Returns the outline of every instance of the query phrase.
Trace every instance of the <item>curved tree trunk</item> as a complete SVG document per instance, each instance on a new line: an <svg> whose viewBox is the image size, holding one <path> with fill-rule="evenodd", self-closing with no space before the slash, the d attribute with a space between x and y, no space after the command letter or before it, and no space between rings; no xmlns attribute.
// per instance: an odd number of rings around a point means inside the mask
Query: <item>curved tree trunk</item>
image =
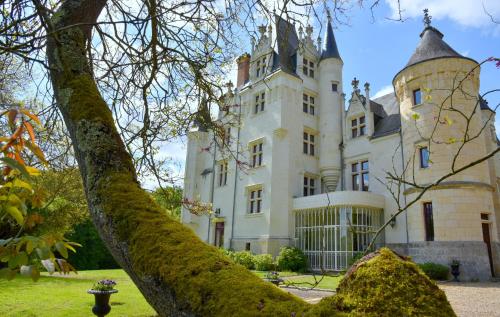
<svg viewBox="0 0 500 317"><path fill-rule="evenodd" d="M65 2L52 19L52 27L60 31L49 33L47 52L55 97L71 137L83 180L90 213L101 237L117 261L130 276L153 308L162 316L293 316L308 312L312 306L260 279L241 267L233 264L216 249L201 242L192 231L166 216L165 212L152 201L148 194L139 187L132 161L116 129L111 112L99 92L90 70L85 48L90 40L91 29L105 4L105 0L70 0Z"/></svg>

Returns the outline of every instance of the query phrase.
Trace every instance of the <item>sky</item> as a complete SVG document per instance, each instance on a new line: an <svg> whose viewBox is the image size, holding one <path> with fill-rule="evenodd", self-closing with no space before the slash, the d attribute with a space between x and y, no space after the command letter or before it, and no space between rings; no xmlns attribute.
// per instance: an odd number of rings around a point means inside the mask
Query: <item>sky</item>
<svg viewBox="0 0 500 317"><path fill-rule="evenodd" d="M356 6L351 10L348 25L334 25L337 44L344 63L343 71L344 91L349 97L351 92L351 80L355 77L363 84L369 81L371 88L371 99L392 91L392 80L395 74L403 68L419 43L419 35L423 29L423 9L427 7L432 18L432 25L444 33L444 40L459 53L480 62L492 56L500 57L500 0L401 0L404 22L391 21L397 14L396 0L383 0L374 10L375 19L373 20L369 8L361 9ZM481 72L481 93L493 89L500 88L500 69L490 62L483 66ZM178 160L183 164L186 153L186 146L182 140L177 143L162 147L162 154ZM488 99L490 106L500 103L500 92ZM236 72L234 68L228 75L231 81L236 83ZM493 24L485 9L497 20L499 24ZM500 130L500 114L496 120L497 133ZM250 50L250 40L246 46L241 53ZM315 30L314 37L319 33ZM319 29L317 22L315 28ZM327 17L323 17L324 23Z"/></svg>

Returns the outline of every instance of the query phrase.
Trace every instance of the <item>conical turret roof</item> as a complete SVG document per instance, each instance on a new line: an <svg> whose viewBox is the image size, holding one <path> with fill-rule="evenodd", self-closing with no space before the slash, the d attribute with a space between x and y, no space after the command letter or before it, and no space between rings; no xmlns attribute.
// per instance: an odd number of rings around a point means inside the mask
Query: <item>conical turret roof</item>
<svg viewBox="0 0 500 317"><path fill-rule="evenodd" d="M321 60L328 58L336 58L341 59L334 35L333 28L331 22L331 18L329 14L328 15L328 19L324 43L321 54Z"/></svg>
<svg viewBox="0 0 500 317"><path fill-rule="evenodd" d="M443 34L437 29L429 25L423 31L420 35L421 39L419 44L408 62L405 67L407 67L424 61L438 58L449 57L463 57L446 43L443 39Z"/></svg>

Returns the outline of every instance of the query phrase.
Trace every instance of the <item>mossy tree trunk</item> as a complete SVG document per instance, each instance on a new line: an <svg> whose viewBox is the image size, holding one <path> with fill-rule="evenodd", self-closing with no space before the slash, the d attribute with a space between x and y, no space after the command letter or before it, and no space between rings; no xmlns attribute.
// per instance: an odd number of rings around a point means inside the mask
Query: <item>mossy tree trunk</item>
<svg viewBox="0 0 500 317"><path fill-rule="evenodd" d="M117 131L110 111L98 90L90 69L86 46L90 41L92 28L105 4L105 0L69 0L64 3L52 18L49 28L58 32L49 32L47 51L55 97L71 137L83 180L90 213L101 237L117 261L130 276L148 301L160 316L291 316L309 311L311 306L299 299L280 290L268 283L262 281L250 272L232 263L216 249L201 242L191 230L170 219L166 215L139 186L132 161Z"/></svg>

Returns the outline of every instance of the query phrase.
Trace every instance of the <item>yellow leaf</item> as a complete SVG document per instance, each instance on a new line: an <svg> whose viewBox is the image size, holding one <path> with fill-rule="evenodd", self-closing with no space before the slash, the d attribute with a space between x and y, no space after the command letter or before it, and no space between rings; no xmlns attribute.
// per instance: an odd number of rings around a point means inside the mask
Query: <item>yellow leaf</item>
<svg viewBox="0 0 500 317"><path fill-rule="evenodd" d="M446 116L444 119L448 125L452 125L453 123L453 122L450 118Z"/></svg>
<svg viewBox="0 0 500 317"><path fill-rule="evenodd" d="M28 175L35 176L39 176L41 173L38 169L30 166L27 166L25 167L27 171L30 174Z"/></svg>
<svg viewBox="0 0 500 317"><path fill-rule="evenodd" d="M16 194L10 193L8 197L8 201L14 205L19 205L23 204L23 202Z"/></svg>
<svg viewBox="0 0 500 317"><path fill-rule="evenodd" d="M27 116L39 125L41 125L41 123L38 117L35 115L24 109L19 110L25 115Z"/></svg>
<svg viewBox="0 0 500 317"><path fill-rule="evenodd" d="M413 112L412 117L414 120L418 120L420 117L418 113L414 113Z"/></svg>
<svg viewBox="0 0 500 317"><path fill-rule="evenodd" d="M13 206L6 206L5 208L8 214L9 213L21 226L23 223L23 216L19 209L17 207Z"/></svg>
<svg viewBox="0 0 500 317"><path fill-rule="evenodd" d="M13 187L24 188L31 191L32 189L31 185L28 183L21 180L17 178L13 180Z"/></svg>

